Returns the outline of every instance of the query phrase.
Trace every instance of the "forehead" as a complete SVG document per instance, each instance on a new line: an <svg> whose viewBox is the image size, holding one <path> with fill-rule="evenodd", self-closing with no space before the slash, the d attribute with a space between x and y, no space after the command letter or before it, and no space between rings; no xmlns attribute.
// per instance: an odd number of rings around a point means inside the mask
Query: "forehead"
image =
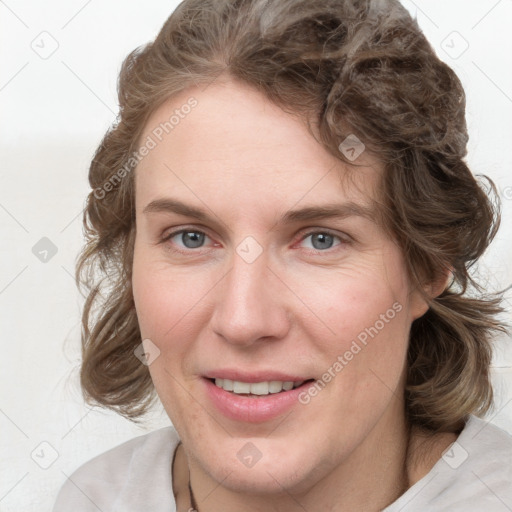
<svg viewBox="0 0 512 512"><path fill-rule="evenodd" d="M203 198L228 197L234 206L238 201L248 207L258 202L274 209L286 205L319 203L331 203L342 198L370 206L377 192L381 173L380 163L370 155L363 153L356 160L357 167L349 166L329 153L309 132L303 119L285 112L252 87L232 80L219 80L205 88L191 87L170 98L153 113L146 124L139 143L153 146L141 160L136 168L137 210L156 196L183 194L190 197L201 193Z"/></svg>

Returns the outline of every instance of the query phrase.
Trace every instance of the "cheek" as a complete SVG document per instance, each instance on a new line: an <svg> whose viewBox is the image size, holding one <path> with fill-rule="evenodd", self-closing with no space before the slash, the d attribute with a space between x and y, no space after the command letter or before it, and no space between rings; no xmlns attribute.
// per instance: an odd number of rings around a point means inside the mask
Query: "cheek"
<svg viewBox="0 0 512 512"><path fill-rule="evenodd" d="M198 305L204 292L200 284L202 280L189 273L185 275L178 269L169 270L169 265L166 261L152 259L150 255L146 257L143 250L134 252L134 259L132 281L134 300L142 336L160 340L171 335L176 328L181 328L190 314L194 315L194 306Z"/></svg>
<svg viewBox="0 0 512 512"><path fill-rule="evenodd" d="M196 346L201 338L201 332L208 324L208 320L211 315L210 297L215 283L206 273L194 272L177 267L170 270L168 262L140 258L135 252L132 282L135 306L142 339L149 338L159 350L159 356L149 368L153 380L159 394L164 391L174 396L180 392L178 383L169 376L172 375L182 381L192 374L193 357L197 352Z"/></svg>
<svg viewBox="0 0 512 512"><path fill-rule="evenodd" d="M195 284L176 271L170 272L167 264L160 262L150 264L135 252L132 281L134 300L142 339L149 338L159 350L159 355L148 367L155 388L173 424L180 427L184 418L190 419L195 415L200 416L200 411L185 389L189 387L189 381L191 372L187 371L188 361L194 341L198 338L201 325L200 315L205 313L200 309L201 299L206 292L197 286L201 280L197 277Z"/></svg>
<svg viewBox="0 0 512 512"><path fill-rule="evenodd" d="M314 320L310 325L310 338L315 340L317 354L321 352L321 380L330 384L327 395L344 415L347 411L361 421L366 421L366 414L380 410L391 398L403 373L407 351L410 322L407 283L400 272L391 273L368 267L363 270L355 268L325 279L315 279L316 286L307 281L303 281L303 286L313 291L308 294L313 309L323 321Z"/></svg>
<svg viewBox="0 0 512 512"><path fill-rule="evenodd" d="M409 323L407 301L407 288L401 280L396 278L392 282L381 272L369 269L352 269L328 275L324 278L317 276L311 281L304 277L302 281L302 292L307 298L313 312L318 313L315 325L319 325L316 337L320 337L325 341L331 340L333 348L341 349L357 338L362 342L377 330L379 333L407 331ZM341 339L343 346L339 346ZM323 330L322 336L319 330Z"/></svg>

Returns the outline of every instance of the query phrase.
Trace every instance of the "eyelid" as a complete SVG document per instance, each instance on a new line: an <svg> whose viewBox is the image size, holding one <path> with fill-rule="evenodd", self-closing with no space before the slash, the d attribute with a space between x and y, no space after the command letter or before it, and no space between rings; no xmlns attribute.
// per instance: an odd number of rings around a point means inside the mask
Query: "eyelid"
<svg viewBox="0 0 512 512"><path fill-rule="evenodd" d="M184 232L188 232L199 233L203 234L212 240L213 238L209 233L208 229L202 227L192 226L185 226L187 225L175 228L169 228L169 230L165 230L163 235L161 237L161 242L164 242L177 235Z"/></svg>
<svg viewBox="0 0 512 512"><path fill-rule="evenodd" d="M317 253L327 253L339 246L348 244L353 242L353 238L348 235L348 234L335 231L328 228L317 227L315 228L307 228L298 235L298 241L294 245L302 242L310 236L316 234L320 233L329 235L340 240L340 244L328 249L323 250L306 248L308 250Z"/></svg>
<svg viewBox="0 0 512 512"><path fill-rule="evenodd" d="M329 235L339 239L341 243L333 247L338 247L338 245L342 245L353 242L353 238L347 234L338 232L328 228L318 227L312 227L308 228L304 228L297 236L298 240L292 244L295 245L303 241L311 235L320 233ZM187 225L176 228L173 228L161 237L160 243L164 244L175 236L185 232L191 232L200 233L213 240L213 237L209 235L208 231L206 228L194 226L185 226ZM187 249L183 250L179 249L173 249L179 252L198 252L206 247L201 247L194 249ZM313 252L320 253L327 253L334 248L330 248L325 250L311 249L306 249Z"/></svg>
<svg viewBox="0 0 512 512"><path fill-rule="evenodd" d="M328 228L316 227L318 228L306 228L299 233L300 240L312 234L323 233L338 237L341 239L347 238L348 239L352 238L346 233L342 234ZM195 226L183 226L183 227L172 229L166 235L162 236L162 239L168 239L182 232L198 232L206 235L212 238L208 233L207 229L202 227L198 228Z"/></svg>

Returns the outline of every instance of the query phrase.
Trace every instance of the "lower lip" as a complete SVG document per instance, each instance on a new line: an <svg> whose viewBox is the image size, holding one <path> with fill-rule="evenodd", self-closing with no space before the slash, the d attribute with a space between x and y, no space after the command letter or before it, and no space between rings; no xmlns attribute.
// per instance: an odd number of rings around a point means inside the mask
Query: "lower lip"
<svg viewBox="0 0 512 512"><path fill-rule="evenodd" d="M225 390L217 386L211 381L205 378L206 390L208 396L218 410L225 416L233 420L250 423L258 423L267 421L275 418L285 413L295 405L299 405L298 395L312 384L310 380L300 386L291 390L273 394L263 395L256 397L249 397L232 393Z"/></svg>

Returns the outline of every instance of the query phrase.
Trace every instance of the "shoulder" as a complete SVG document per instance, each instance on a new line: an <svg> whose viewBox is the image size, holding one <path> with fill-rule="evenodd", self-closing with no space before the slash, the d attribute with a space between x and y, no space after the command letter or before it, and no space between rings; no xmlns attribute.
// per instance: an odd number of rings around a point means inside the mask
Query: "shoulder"
<svg viewBox="0 0 512 512"><path fill-rule="evenodd" d="M405 512L420 510L442 512L466 512L487 510L491 511L512 509L512 436L492 423L474 416L470 416L464 428L454 442L449 445L430 471L396 501L384 510L388 512L400 511Z"/></svg>
<svg viewBox="0 0 512 512"><path fill-rule="evenodd" d="M488 421L472 416L464 430L457 440L444 455L445 462L452 460L453 469L467 476L466 481L474 481L474 497L486 497L481 503L490 504L497 500L507 503L508 507L512 509L512 435ZM493 499L487 497L493 494Z"/></svg>
<svg viewBox="0 0 512 512"><path fill-rule="evenodd" d="M107 512L116 510L131 511L140 510L169 511L174 502L171 472L173 454L180 439L173 427L166 427L144 435L136 437L97 456L85 463L67 477L58 494L54 507L52 512L62 512L72 510L79 512L100 511Z"/></svg>

